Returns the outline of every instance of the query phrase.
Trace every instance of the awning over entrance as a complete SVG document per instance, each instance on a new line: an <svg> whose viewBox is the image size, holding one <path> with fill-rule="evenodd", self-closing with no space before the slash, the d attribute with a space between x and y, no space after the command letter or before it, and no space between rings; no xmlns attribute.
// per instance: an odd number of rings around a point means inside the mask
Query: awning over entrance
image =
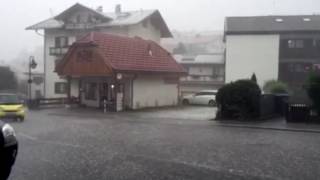
<svg viewBox="0 0 320 180"><path fill-rule="evenodd" d="M71 47L67 53L61 61L57 64L56 68L56 72L61 76L79 77L88 76L110 76L113 72L111 66L105 60L104 55L100 51L95 44L91 43L74 43Z"/></svg>

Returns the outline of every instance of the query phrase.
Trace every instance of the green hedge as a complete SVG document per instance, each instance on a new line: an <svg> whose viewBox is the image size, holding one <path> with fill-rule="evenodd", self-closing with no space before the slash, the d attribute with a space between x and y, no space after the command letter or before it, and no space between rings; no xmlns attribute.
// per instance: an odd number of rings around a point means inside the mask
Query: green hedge
<svg viewBox="0 0 320 180"><path fill-rule="evenodd" d="M310 74L308 79L306 88L307 90L308 95L312 101L313 103L313 107L318 113L320 116L320 75L315 73L311 73L313 74Z"/></svg>
<svg viewBox="0 0 320 180"><path fill-rule="evenodd" d="M265 83L263 87L263 89L265 93L278 94L287 94L288 92L288 86L284 83L280 81L272 80L270 80L266 82Z"/></svg>
<svg viewBox="0 0 320 180"><path fill-rule="evenodd" d="M216 96L216 100L219 108L217 118L224 119L232 119L237 118L244 119L244 118L248 119L255 118L259 116L260 105L261 91L259 87L256 83L251 80L238 80L238 81L227 84L220 88Z"/></svg>

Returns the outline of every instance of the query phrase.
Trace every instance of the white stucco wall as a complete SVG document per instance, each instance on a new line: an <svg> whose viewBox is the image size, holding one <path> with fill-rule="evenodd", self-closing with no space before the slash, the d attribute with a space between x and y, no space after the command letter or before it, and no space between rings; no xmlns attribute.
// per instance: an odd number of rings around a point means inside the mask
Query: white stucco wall
<svg viewBox="0 0 320 180"><path fill-rule="evenodd" d="M227 35L226 40L226 82L234 81L240 79L249 79L254 72L257 76L258 84L263 87L264 82L268 80L274 79L278 79L279 53L279 35Z"/></svg>
<svg viewBox="0 0 320 180"><path fill-rule="evenodd" d="M161 34L160 30L156 28L151 24L149 20L144 24L147 26L143 26L143 23L140 23L135 25L129 26L128 31L128 36L131 37L138 36L142 38L147 40L151 40L159 44L160 44Z"/></svg>
<svg viewBox="0 0 320 180"><path fill-rule="evenodd" d="M32 99L39 98L38 96L37 98L37 91L39 91L42 97L43 95L44 97L44 93L43 89L44 91L43 85L44 85L43 83L39 84L32 83L31 88L31 97Z"/></svg>
<svg viewBox="0 0 320 180"><path fill-rule="evenodd" d="M62 79L59 77L57 75L54 71L55 65L55 60L58 58L50 55L50 47L54 47L55 45L55 37L58 36L64 35L64 33L54 32L47 32L45 36L45 43L44 48L45 48L44 52L45 60L44 66L45 64L45 97L47 98L51 98L66 97L66 95L60 94L55 94L54 89L55 91L54 84L56 82L67 82L63 79Z"/></svg>
<svg viewBox="0 0 320 180"><path fill-rule="evenodd" d="M79 80L77 79L72 79L71 82L71 88L70 86L71 90L71 96L78 97L79 97Z"/></svg>
<svg viewBox="0 0 320 180"><path fill-rule="evenodd" d="M136 78L133 82L133 109L145 108L146 107L168 106L177 105L178 97L178 85L176 84L169 84L165 83L163 77L159 76L143 76L141 75Z"/></svg>
<svg viewBox="0 0 320 180"><path fill-rule="evenodd" d="M189 75L193 75L206 76L212 76L213 74L213 67L210 65L206 65L208 66L195 66L189 67L189 72L188 70Z"/></svg>

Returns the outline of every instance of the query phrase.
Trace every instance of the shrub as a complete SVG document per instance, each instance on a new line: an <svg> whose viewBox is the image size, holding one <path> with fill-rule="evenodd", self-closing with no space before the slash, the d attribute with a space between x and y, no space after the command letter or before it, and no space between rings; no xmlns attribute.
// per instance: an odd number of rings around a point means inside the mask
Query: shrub
<svg viewBox="0 0 320 180"><path fill-rule="evenodd" d="M266 82L265 83L263 87L264 92L267 93L277 94L288 93L288 88L286 84L280 81L272 80L270 80Z"/></svg>
<svg viewBox="0 0 320 180"><path fill-rule="evenodd" d="M320 80L320 75L318 74L313 73L309 75L306 88L307 90L308 95L312 101L313 102L313 106L318 113L319 115L320 113Z"/></svg>
<svg viewBox="0 0 320 180"><path fill-rule="evenodd" d="M238 80L238 81L227 84L221 88L219 90L216 96L216 100L218 104L219 108L218 115L217 113L217 118L223 118L221 119L230 118L254 118L259 116L259 109L260 105L261 91L259 87L256 83L251 80Z"/></svg>

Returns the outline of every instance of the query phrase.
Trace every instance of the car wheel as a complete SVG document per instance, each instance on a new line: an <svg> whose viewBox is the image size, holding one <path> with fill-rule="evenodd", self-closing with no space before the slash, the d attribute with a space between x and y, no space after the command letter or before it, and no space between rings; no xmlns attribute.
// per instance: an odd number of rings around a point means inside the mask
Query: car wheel
<svg viewBox="0 0 320 180"><path fill-rule="evenodd" d="M185 99L182 101L183 105L189 105L189 100Z"/></svg>
<svg viewBox="0 0 320 180"><path fill-rule="evenodd" d="M214 100L210 100L208 104L210 106L216 106L216 102Z"/></svg>

